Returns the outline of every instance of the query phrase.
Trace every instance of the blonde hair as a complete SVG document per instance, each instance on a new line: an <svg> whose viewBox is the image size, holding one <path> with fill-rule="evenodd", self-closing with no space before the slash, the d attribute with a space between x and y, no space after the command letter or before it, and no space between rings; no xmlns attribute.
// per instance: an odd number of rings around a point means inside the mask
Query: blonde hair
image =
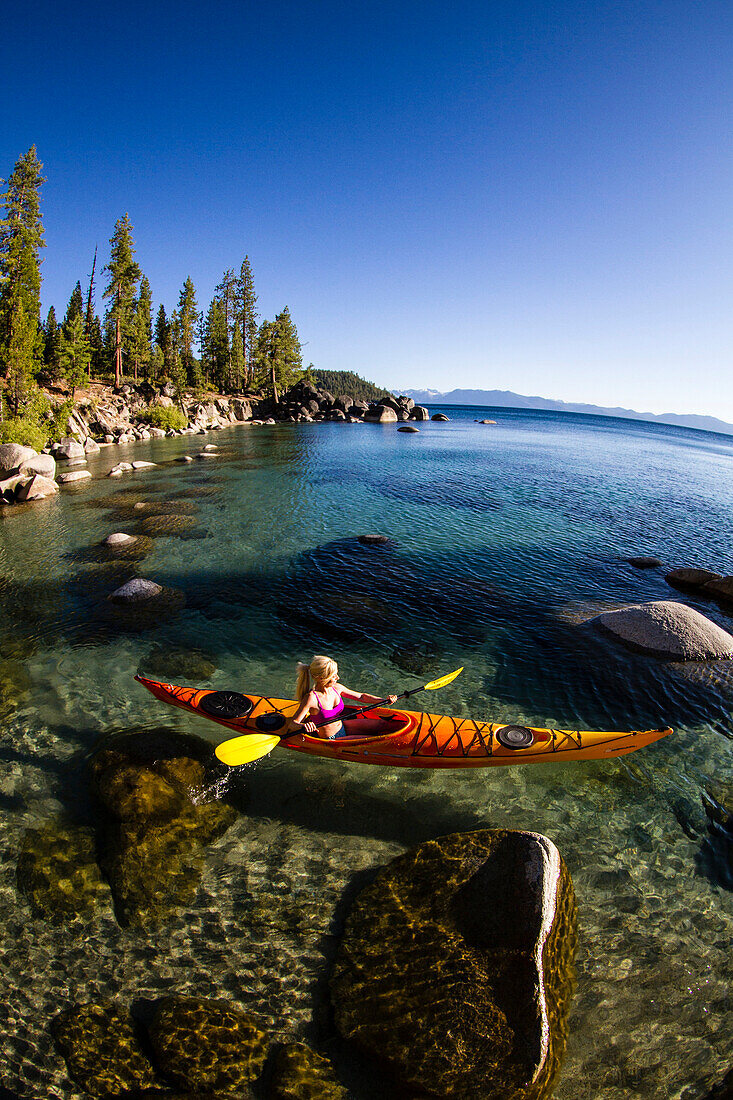
<svg viewBox="0 0 733 1100"><path fill-rule="evenodd" d="M297 673L296 696L299 702L303 701L311 691L311 676L314 682L338 677L338 667L335 661L325 655L315 655L309 664L297 662Z"/></svg>

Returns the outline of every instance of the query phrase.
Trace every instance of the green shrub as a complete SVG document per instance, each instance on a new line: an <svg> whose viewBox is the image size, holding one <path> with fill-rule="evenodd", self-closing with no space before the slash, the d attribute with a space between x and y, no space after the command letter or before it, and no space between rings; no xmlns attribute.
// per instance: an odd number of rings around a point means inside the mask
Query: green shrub
<svg viewBox="0 0 733 1100"><path fill-rule="evenodd" d="M141 414L141 419L153 426L166 430L181 430L187 426L187 419L183 412L177 407L166 407L158 405L151 406Z"/></svg>
<svg viewBox="0 0 733 1100"><path fill-rule="evenodd" d="M48 434L44 428L40 427L36 420L26 417L18 417L5 420L0 426L0 443L14 443L31 447L37 451L41 451L46 445Z"/></svg>
<svg viewBox="0 0 733 1100"><path fill-rule="evenodd" d="M67 398L62 404L57 407L52 407L48 413L45 421L42 426L47 433L47 437L49 441L57 441L68 436L69 432L69 417L73 410L74 406L71 398Z"/></svg>

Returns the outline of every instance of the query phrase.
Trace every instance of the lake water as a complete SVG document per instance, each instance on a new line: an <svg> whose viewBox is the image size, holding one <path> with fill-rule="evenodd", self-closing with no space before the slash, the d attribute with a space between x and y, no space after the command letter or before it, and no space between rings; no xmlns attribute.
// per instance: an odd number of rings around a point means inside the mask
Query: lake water
<svg viewBox="0 0 733 1100"><path fill-rule="evenodd" d="M69 1003L114 997L127 1004L169 992L228 997L258 1014L274 1033L330 1044L322 990L343 916L342 894L357 873L378 867L417 842L451 831L492 826L539 830L555 841L572 874L579 905L580 936L569 1045L555 1097L561 1100L699 1099L730 1067L733 899L720 848L709 835L701 797L707 784L732 780L731 662L680 666L628 653L581 623L609 605L682 598L730 631L733 623L716 605L688 600L665 584L664 569L635 570L625 558L653 554L669 567L693 565L733 574L733 437L609 418L450 406L450 423L421 423L419 435L398 433L395 426L328 424L245 427L103 451L88 462L95 478L48 501L0 511L0 682L3 698L0 897L0 1020L6 1062L3 1083L23 1097L76 1097L49 1031L50 1018ZM337 657L344 683L374 693L404 690L465 665L464 674L440 693L418 696L415 705L455 715L564 728L628 729L673 725L675 735L621 760L436 773L312 761L278 750L236 777L247 811L208 851L201 885L192 904L149 936L120 928L110 908L56 927L33 915L16 882L16 861L28 829L89 812L84 777L88 752L109 731L167 726L217 740L217 728L160 705L132 679L170 648L201 651L216 669L201 685L291 697L296 663L322 651ZM132 506L137 501L181 501L187 514L181 530L153 535L146 557L111 567L98 561L94 547L112 530L142 531ZM135 574L184 592L185 609L143 631L128 629L108 610L107 594ZM117 460L135 457L160 464L114 481L103 476ZM218 443L220 458L180 465L175 458ZM365 547L354 540L360 533L386 533L392 548Z"/></svg>

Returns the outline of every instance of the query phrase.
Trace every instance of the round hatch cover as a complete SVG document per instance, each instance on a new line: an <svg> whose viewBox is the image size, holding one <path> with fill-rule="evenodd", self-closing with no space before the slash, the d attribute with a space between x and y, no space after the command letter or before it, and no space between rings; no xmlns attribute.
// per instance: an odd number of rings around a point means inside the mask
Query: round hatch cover
<svg viewBox="0 0 733 1100"><path fill-rule="evenodd" d="M534 736L531 730L528 728L515 725L510 725L504 727L497 731L496 735L497 739L502 746L509 749L520 749L530 747L534 742Z"/></svg>
<svg viewBox="0 0 733 1100"><path fill-rule="evenodd" d="M228 719L237 719L246 717L252 709L253 705L250 699L240 693L233 691L215 691L204 696L199 703L200 709L213 717Z"/></svg>
<svg viewBox="0 0 733 1100"><path fill-rule="evenodd" d="M281 714L277 712L272 712L258 716L255 721L255 725L257 729L263 732L271 733L279 731L286 723L286 718Z"/></svg>

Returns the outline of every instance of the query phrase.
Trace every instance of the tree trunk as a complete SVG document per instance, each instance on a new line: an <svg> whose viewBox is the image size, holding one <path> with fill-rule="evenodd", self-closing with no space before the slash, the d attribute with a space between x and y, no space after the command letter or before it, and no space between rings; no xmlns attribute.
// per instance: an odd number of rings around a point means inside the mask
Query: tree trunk
<svg viewBox="0 0 733 1100"><path fill-rule="evenodd" d="M279 403L278 387L277 386L274 363L271 367L271 375L274 398L275 404Z"/></svg>
<svg viewBox="0 0 733 1100"><path fill-rule="evenodd" d="M117 285L116 298L117 308L116 312L115 347L115 387L119 388L121 384L122 374L121 335L120 317L121 295L121 289L119 283Z"/></svg>

